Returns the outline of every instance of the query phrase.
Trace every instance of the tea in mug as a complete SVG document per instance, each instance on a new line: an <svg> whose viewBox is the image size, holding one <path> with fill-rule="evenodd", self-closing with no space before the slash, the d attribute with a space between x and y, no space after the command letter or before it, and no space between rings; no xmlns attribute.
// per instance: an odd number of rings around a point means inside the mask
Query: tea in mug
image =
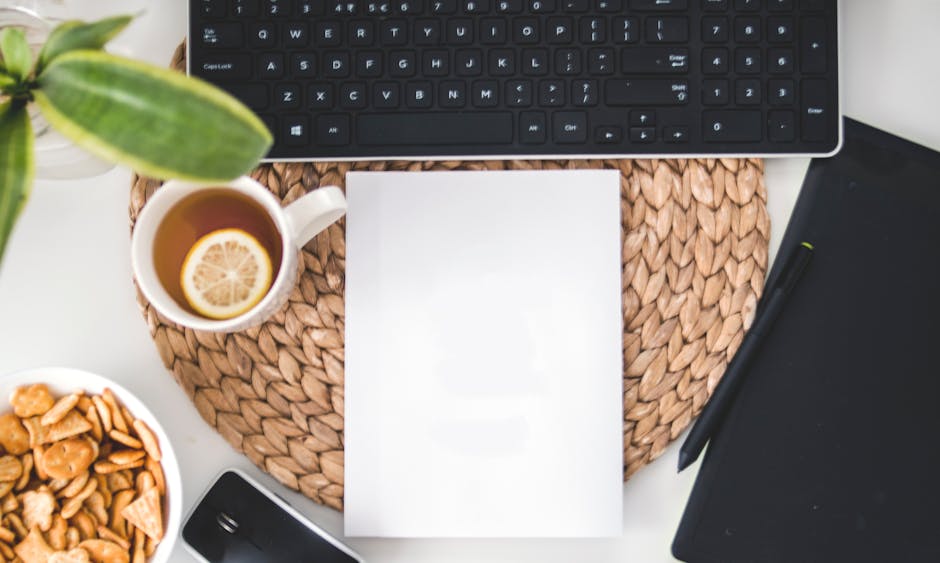
<svg viewBox="0 0 940 563"><path fill-rule="evenodd" d="M281 235L269 213L253 199L237 191L225 188L207 188L191 194L177 202L166 214L156 232L153 251L155 270L161 283L172 298L184 309L201 316L216 319L232 318L249 310L262 299L277 276L283 252Z"/></svg>

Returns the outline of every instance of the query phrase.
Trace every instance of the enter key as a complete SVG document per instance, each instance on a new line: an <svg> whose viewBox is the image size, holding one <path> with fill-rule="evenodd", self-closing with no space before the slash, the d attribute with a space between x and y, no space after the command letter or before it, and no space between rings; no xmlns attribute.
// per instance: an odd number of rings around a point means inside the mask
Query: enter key
<svg viewBox="0 0 940 563"><path fill-rule="evenodd" d="M829 125L832 120L830 115L833 110L829 103L828 86L824 80L810 79L802 81L801 90L801 136L804 141L823 142L829 139Z"/></svg>

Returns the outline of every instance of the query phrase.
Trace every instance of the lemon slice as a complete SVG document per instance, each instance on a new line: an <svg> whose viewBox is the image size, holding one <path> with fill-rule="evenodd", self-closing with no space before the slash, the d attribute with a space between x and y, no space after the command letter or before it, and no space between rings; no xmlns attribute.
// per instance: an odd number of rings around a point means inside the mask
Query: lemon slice
<svg viewBox="0 0 940 563"><path fill-rule="evenodd" d="M192 308L200 314L213 319L228 319L240 315L255 306L269 290L272 279L272 265L268 253L255 237L240 229L230 228L214 231L200 238L189 251L183 263L180 280L183 295Z"/></svg>

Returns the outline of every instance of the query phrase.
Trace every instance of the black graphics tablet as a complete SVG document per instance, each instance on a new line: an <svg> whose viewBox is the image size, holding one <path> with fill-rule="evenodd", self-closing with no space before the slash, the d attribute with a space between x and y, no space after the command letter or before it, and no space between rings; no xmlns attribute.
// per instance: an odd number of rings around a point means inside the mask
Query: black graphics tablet
<svg viewBox="0 0 940 563"><path fill-rule="evenodd" d="M836 157L812 161L781 247L781 255L805 239L815 245L814 259L749 369L727 418L709 446L673 544L673 555L687 562L756 563L940 561L940 319L940 154L849 119L845 120L845 146ZM780 263L771 271L770 287Z"/></svg>

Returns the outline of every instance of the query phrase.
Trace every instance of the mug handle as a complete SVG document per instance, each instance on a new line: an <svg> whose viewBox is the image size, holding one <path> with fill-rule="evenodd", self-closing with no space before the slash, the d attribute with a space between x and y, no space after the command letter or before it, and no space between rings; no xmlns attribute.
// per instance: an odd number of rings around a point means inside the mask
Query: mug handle
<svg viewBox="0 0 940 563"><path fill-rule="evenodd" d="M287 206L284 210L290 232L298 248L302 247L315 236L345 215L347 208L347 203L342 190L335 186L325 186L310 192Z"/></svg>

